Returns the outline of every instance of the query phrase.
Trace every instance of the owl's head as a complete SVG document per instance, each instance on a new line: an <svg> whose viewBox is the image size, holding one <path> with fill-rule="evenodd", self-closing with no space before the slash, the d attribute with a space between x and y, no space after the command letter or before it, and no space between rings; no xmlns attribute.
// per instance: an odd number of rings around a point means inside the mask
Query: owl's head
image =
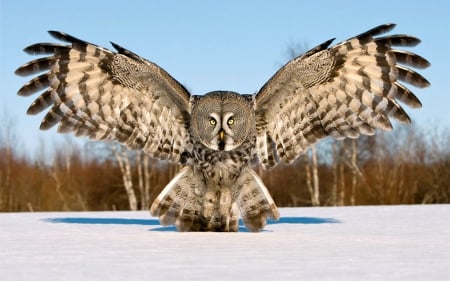
<svg viewBox="0 0 450 281"><path fill-rule="evenodd" d="M197 96L195 101L192 105L191 120L191 134L194 140L198 141L207 147L216 150L229 151L238 147L252 136L255 132L255 116L252 103L248 98L233 92L225 91L215 91L202 96Z"/></svg>

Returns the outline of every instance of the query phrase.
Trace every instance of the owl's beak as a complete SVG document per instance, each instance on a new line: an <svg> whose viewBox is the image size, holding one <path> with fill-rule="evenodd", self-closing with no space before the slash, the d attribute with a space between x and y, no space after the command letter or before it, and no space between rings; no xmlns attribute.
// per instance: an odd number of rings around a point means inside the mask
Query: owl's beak
<svg viewBox="0 0 450 281"><path fill-rule="evenodd" d="M225 137L225 133L223 129L222 128L219 132L218 137L218 146L219 150L224 150L225 148L225 143L224 139Z"/></svg>
<svg viewBox="0 0 450 281"><path fill-rule="evenodd" d="M225 133L223 129L222 128L219 132L219 142L223 142L224 140L224 133Z"/></svg>

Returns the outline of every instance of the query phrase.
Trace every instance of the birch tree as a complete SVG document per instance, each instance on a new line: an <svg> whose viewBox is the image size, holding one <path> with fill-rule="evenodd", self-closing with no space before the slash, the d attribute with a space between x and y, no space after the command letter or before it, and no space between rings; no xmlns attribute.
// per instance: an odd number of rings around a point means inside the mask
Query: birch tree
<svg viewBox="0 0 450 281"><path fill-rule="evenodd" d="M319 185L318 168L318 164L316 146L313 144L308 152L307 156L308 160L306 166L305 164L307 186L310 194L311 204L314 206L320 206L320 196Z"/></svg>
<svg viewBox="0 0 450 281"><path fill-rule="evenodd" d="M122 175L122 179L123 183L128 199L130 210L134 211L138 209L137 199L133 187L132 177L130 163L127 152L127 150L122 147L118 148L119 144L112 144L111 147L120 169Z"/></svg>
<svg viewBox="0 0 450 281"><path fill-rule="evenodd" d="M1 160L4 167L0 172L0 210L6 209L10 209L12 207L14 198L14 192L12 184L12 180L11 176L12 172L13 156L14 150L13 152L14 144L17 142L14 131L14 119L9 116L6 110L2 113L2 125L0 128L0 148L2 151L3 156Z"/></svg>
<svg viewBox="0 0 450 281"><path fill-rule="evenodd" d="M138 151L136 154L136 163L138 178L138 187L140 195L141 209L144 210L148 210L150 206L150 198L151 182L152 168L150 165L149 156L142 151Z"/></svg>

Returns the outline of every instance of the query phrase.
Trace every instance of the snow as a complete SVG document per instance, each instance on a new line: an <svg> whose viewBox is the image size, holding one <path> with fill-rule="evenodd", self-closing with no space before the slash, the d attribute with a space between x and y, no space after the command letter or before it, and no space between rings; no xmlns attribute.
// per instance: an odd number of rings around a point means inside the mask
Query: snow
<svg viewBox="0 0 450 281"><path fill-rule="evenodd" d="M0 213L0 280L322 280L450 280L450 205L416 205L411 206L337 207L309 208L280 208L282 218L277 222L272 222L260 233L241 232L237 233L177 233L173 227L163 227L146 212L71 212L39 213Z"/></svg>

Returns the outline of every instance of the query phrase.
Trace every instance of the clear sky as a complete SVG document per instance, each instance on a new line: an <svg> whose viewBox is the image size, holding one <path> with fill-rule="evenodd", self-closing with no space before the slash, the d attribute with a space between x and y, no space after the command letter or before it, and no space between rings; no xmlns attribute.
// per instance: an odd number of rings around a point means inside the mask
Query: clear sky
<svg viewBox="0 0 450 281"><path fill-rule="evenodd" d="M412 88L424 104L421 110L406 109L414 122L420 126L431 126L450 127L450 2L437 0L425 1L395 1L389 0L365 1L238 1L108 1L0 0L0 83L1 87L0 110L5 111L15 123L14 129L19 145L25 145L25 150L37 150L39 139L51 142L62 140L56 133L56 129L46 132L39 132L39 125L43 115L27 116L25 111L36 96L25 98L16 95L17 90L30 79L15 76L14 71L17 67L34 58L24 53L22 48L37 42L57 42L47 34L46 30L60 30L95 44L110 48L109 41L113 41L158 64L188 88L194 94L201 94L214 90L231 90L242 93L254 93L288 60L287 47L299 43L312 47L330 38L336 38L336 43L384 23L398 23L394 33L407 33L421 38L423 43L411 50L428 59L433 66L421 72L433 85L423 90Z"/></svg>

